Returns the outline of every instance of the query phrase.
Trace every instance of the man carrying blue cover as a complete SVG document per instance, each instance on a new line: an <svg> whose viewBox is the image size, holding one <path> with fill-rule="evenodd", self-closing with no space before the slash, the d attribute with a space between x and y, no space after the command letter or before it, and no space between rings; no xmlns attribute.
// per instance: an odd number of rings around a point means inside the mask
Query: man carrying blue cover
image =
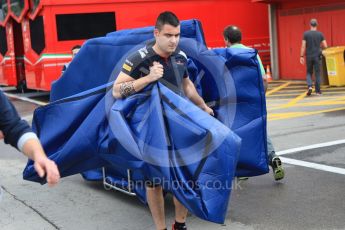
<svg viewBox="0 0 345 230"><path fill-rule="evenodd" d="M230 48L235 48L248 49L248 47L247 47L242 44L241 45L242 38L242 34L240 30L237 26L232 25L227 27L223 30L223 35L226 46ZM269 162L270 166L272 167L275 180L280 180L284 178L284 170L280 159L275 153L275 151L271 140L269 136L267 134L267 146ZM265 77L266 75L265 71L260 58L257 54L257 58L259 65L261 74L264 82L265 90L266 92L267 86L267 81Z"/></svg>
<svg viewBox="0 0 345 230"><path fill-rule="evenodd" d="M178 47L180 36L180 23L176 15L171 12L163 12L158 16L155 27L154 33L155 41L149 44L135 52L129 55L123 65L122 70L113 85L113 96L118 99L127 97L140 91L150 84L159 80L174 92L180 95L184 94L195 104L209 114L213 115L213 110L207 106L202 98L198 94L194 86L193 82L189 79L187 71L187 56ZM147 196L147 201L157 229L166 229L163 192L162 186L153 182L153 178L148 178L149 182L146 188ZM175 222L172 229L187 229L185 223L187 214L187 210L174 196L175 212Z"/></svg>

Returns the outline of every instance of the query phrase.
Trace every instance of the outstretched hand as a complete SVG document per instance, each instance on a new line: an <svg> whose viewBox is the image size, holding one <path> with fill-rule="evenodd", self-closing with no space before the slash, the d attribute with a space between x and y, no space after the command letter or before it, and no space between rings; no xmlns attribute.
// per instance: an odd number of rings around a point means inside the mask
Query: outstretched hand
<svg viewBox="0 0 345 230"><path fill-rule="evenodd" d="M51 160L44 156L36 159L35 160L34 167L37 173L41 178L45 176L48 184L50 187L55 185L59 182L60 176L58 169L54 161Z"/></svg>
<svg viewBox="0 0 345 230"><path fill-rule="evenodd" d="M23 147L22 152L27 156L34 161L34 167L37 173L41 178L46 177L47 182L50 187L53 186L58 183L60 178L60 174L57 166L54 161L50 160L46 155L40 142L38 139L33 138L26 141Z"/></svg>

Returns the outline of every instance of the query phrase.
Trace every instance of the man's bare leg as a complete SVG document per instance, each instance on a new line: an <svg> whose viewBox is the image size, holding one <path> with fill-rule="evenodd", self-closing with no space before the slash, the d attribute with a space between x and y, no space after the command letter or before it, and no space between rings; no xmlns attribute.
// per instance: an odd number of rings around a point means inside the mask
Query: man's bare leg
<svg viewBox="0 0 345 230"><path fill-rule="evenodd" d="M174 197L173 197L175 208L175 221L179 222L180 223L185 223L186 221L188 210Z"/></svg>
<svg viewBox="0 0 345 230"><path fill-rule="evenodd" d="M165 216L164 205L164 201L162 188L161 186L157 186L155 187L146 187L147 201L157 230L167 229L166 228Z"/></svg>

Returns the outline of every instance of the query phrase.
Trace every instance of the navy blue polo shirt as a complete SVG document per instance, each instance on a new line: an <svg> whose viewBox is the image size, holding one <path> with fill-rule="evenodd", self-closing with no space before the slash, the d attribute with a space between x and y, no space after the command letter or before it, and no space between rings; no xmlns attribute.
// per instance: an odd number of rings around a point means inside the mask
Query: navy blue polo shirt
<svg viewBox="0 0 345 230"><path fill-rule="evenodd" d="M122 68L122 72L123 72L135 79L148 75L151 67L155 61L160 63L164 67L164 72L163 76L159 81L175 92L182 93L182 82L183 78L188 78L187 65L187 57L185 53L178 48L167 58L161 57L154 51L152 47L155 43L151 43L133 53L128 56Z"/></svg>

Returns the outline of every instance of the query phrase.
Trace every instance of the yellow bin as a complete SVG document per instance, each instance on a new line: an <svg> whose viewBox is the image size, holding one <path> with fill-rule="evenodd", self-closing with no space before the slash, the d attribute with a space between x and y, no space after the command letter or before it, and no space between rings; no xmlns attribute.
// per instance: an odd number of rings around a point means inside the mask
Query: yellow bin
<svg viewBox="0 0 345 230"><path fill-rule="evenodd" d="M323 55L325 56L327 69L328 77L329 81L329 85L334 86L344 86L345 84L345 46L338 46L340 47L335 47L327 48L327 49L323 51Z"/></svg>

